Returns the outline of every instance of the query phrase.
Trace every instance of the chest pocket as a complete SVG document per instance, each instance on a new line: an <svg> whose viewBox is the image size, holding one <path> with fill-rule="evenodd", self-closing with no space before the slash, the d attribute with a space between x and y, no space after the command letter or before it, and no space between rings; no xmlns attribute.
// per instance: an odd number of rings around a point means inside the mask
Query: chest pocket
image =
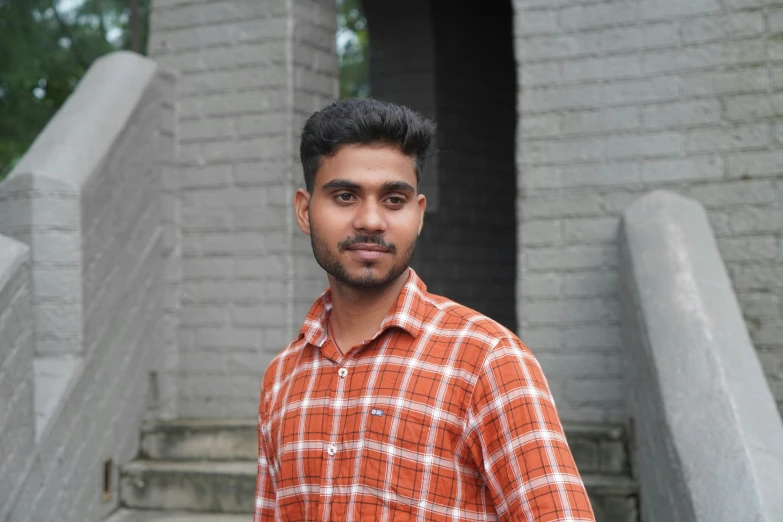
<svg viewBox="0 0 783 522"><path fill-rule="evenodd" d="M426 471L428 438L438 429L437 423L429 412L400 409L396 411L390 407L377 406L369 411L367 421L367 428L364 440L363 457L364 478L370 482L370 486L385 494L384 500L389 502L392 508L405 510L416 507L420 499L423 479Z"/></svg>

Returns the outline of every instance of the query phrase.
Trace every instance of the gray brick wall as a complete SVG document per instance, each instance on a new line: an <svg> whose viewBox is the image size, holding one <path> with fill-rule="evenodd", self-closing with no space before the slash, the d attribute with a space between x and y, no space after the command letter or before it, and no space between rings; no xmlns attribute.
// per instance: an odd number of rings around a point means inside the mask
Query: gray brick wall
<svg viewBox="0 0 783 522"><path fill-rule="evenodd" d="M18 483L18 477L22 476L34 450L35 440L35 417L33 399L33 368L34 346L32 334L33 328L33 316L31 306L31 280L29 247L4 236L0 236L0 507L10 503Z"/></svg>
<svg viewBox="0 0 783 522"><path fill-rule="evenodd" d="M371 92L374 97L405 104L436 120L439 128L435 146L440 151L425 174L420 190L436 203L434 211L428 211L413 263L431 292L447 296L494 318L512 329L516 326L515 302L516 248L514 145L516 82L511 41L508 36L512 32L510 3L492 9L468 3L432 2L366 3L371 42ZM398 37L401 33L408 35L402 43ZM492 78L491 88L486 79Z"/></svg>
<svg viewBox="0 0 783 522"><path fill-rule="evenodd" d="M164 295L168 260L163 241L163 165L173 161L174 78L150 61L127 53L116 53L98 61L9 177L0 186L0 225L2 232L29 243L31 248L32 310L29 318L37 317L34 341L28 347L28 363L33 362L35 419L34 450L22 468L17 454L0 460L14 463L16 470L0 469L0 484L12 478L13 486L9 501L0 504L0 520L7 522L57 520L80 522L98 520L117 507L116 468L112 480L113 497L104 501L101 488L104 461L110 459L118 466L136 455L141 420L146 408L150 372L159 372L164 358ZM78 334L71 337L52 337L57 328ZM25 428L21 419L8 423L14 429ZM0 433L7 427L0 419Z"/></svg>
<svg viewBox="0 0 783 522"><path fill-rule="evenodd" d="M619 335L616 233L621 211L651 188L666 188L700 200L707 209L754 342L777 401L783 407L783 245L783 156L780 152L781 80L780 9L759 1L679 0L633 1L515 0L515 43L519 77L517 165L520 185L518 204L520 255L517 278L521 287L518 312L521 335L539 354L563 415L567 420L615 421L622 417L621 369L615 362L622 356Z"/></svg>
<svg viewBox="0 0 783 522"><path fill-rule="evenodd" d="M180 72L179 121L179 163L176 167L182 262L176 360L168 367L178 366L176 414L186 417L255 416L261 375L272 357L284 347L298 329L311 302L326 285L313 261L309 243L296 228L291 207L294 189L302 184L298 156L298 132L309 113L337 97L337 78L334 45L336 17L334 3L322 0L297 2L236 0L187 2L159 0L153 2L150 54L159 62Z"/></svg>

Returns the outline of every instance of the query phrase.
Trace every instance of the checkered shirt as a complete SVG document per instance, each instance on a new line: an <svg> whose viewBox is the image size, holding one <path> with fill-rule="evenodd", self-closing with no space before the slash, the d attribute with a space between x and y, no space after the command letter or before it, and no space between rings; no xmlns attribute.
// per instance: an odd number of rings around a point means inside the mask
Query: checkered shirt
<svg viewBox="0 0 783 522"><path fill-rule="evenodd" d="M297 338L275 358L264 375L259 410L259 449L255 521L390 521L405 520L482 521L489 520L594 522L594 514L564 435L546 380L535 358L516 336L494 321L452 301L428 293L424 284L411 268L409 279L375 335L343 357L328 337L327 328L332 302L329 289L314 303Z"/></svg>

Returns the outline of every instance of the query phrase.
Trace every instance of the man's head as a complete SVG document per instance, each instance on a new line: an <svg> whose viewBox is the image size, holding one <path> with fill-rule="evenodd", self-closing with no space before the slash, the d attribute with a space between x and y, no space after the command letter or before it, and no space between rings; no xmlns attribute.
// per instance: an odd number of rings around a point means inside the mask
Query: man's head
<svg viewBox="0 0 783 522"><path fill-rule="evenodd" d="M333 282L364 289L385 287L403 274L409 265L418 235L422 227L426 200L417 190L419 178L424 168L426 154L435 133L434 124L407 108L374 100L353 99L336 102L311 116L304 126L300 151L307 189L298 190L294 201L298 223L301 229L310 236L316 260L329 275Z"/></svg>

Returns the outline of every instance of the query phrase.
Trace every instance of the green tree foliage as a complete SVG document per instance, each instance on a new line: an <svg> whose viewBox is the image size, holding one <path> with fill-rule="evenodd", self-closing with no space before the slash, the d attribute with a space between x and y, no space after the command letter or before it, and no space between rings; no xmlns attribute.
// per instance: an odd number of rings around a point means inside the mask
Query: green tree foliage
<svg viewBox="0 0 783 522"><path fill-rule="evenodd" d="M337 46L340 75L340 98L365 97L370 96L369 71L369 34L366 17L363 10L361 0L337 0L338 17Z"/></svg>
<svg viewBox="0 0 783 522"><path fill-rule="evenodd" d="M111 51L131 48L131 35L129 30L131 2L138 5L139 52L146 53L146 46L150 0L0 0L0 179L11 170L46 124L67 98L95 59Z"/></svg>

